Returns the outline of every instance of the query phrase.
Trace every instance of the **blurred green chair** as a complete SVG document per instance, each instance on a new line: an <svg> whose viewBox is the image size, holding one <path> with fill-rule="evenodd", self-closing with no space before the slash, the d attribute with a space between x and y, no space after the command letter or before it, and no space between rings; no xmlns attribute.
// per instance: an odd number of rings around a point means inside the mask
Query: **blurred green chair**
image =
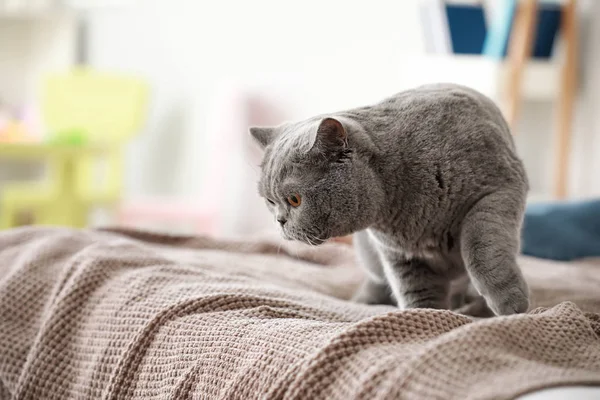
<svg viewBox="0 0 600 400"><path fill-rule="evenodd" d="M0 203L0 228L5 229L28 223L77 227L85 227L91 210L97 207L114 206L120 201L123 183L123 147L139 130L144 120L148 94L147 85L140 79L80 68L65 74L51 76L45 81L41 96L41 108L46 128L51 134L45 143L0 144L0 156L22 159L42 159L48 163L48 178L40 183L13 183L6 186L2 192Z"/></svg>

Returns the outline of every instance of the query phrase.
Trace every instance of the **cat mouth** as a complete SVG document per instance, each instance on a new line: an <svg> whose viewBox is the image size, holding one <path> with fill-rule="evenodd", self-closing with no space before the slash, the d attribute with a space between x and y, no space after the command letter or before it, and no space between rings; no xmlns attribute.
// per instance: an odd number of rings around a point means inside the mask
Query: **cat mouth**
<svg viewBox="0 0 600 400"><path fill-rule="evenodd" d="M318 246L324 243L325 243L326 240L318 238L312 238L308 239L302 241L305 243L314 246Z"/></svg>
<svg viewBox="0 0 600 400"><path fill-rule="evenodd" d="M318 246L326 242L328 240L321 238L312 236L301 233L292 234L288 234L288 233L284 231L282 232L284 239L288 240L292 240L299 241L306 244L313 246Z"/></svg>

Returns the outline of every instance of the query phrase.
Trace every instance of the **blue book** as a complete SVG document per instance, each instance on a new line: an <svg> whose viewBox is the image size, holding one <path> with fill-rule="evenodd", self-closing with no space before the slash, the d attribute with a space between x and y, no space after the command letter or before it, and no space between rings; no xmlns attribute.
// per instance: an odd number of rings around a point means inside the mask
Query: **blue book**
<svg viewBox="0 0 600 400"><path fill-rule="evenodd" d="M559 30L562 8L561 4L545 4L539 7L537 17L536 38L532 52L533 58L550 58L553 50L555 39Z"/></svg>
<svg viewBox="0 0 600 400"><path fill-rule="evenodd" d="M485 17L483 7L479 5L457 4L446 4L446 11L453 53L458 54L482 54L483 45L486 35L486 30Z"/></svg>
<svg viewBox="0 0 600 400"><path fill-rule="evenodd" d="M517 0L503 0L502 7L498 9L498 15L494 18L484 42L483 49L483 55L491 57L495 59L501 59L505 57L512 28L515 13L517 6Z"/></svg>

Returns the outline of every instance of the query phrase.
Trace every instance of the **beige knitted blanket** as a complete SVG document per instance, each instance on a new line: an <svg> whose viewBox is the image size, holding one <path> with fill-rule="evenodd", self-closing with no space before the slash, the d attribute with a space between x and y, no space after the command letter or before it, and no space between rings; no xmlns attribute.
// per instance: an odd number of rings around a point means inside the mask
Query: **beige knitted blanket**
<svg viewBox="0 0 600 400"><path fill-rule="evenodd" d="M557 264L527 259L522 261L540 307L526 315L475 321L448 311L418 310L402 311L386 306L365 306L345 302L361 276L353 266L350 247L330 244L316 249L282 247L262 241L230 242L198 238L167 237L138 233L31 228L0 233L0 399L308 399L507 399L531 390L565 384L600 384L600 310L600 264Z"/></svg>

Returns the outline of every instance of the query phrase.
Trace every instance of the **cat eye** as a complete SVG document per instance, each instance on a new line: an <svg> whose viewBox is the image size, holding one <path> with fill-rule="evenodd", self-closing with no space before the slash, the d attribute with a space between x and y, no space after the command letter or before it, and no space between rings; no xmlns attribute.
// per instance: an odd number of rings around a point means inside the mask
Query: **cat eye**
<svg viewBox="0 0 600 400"><path fill-rule="evenodd" d="M293 194L287 197L287 199L288 203L293 207L298 207L301 203L301 196L298 194Z"/></svg>
<svg viewBox="0 0 600 400"><path fill-rule="evenodd" d="M274 205L275 205L275 202L269 199L266 199L269 204Z"/></svg>

